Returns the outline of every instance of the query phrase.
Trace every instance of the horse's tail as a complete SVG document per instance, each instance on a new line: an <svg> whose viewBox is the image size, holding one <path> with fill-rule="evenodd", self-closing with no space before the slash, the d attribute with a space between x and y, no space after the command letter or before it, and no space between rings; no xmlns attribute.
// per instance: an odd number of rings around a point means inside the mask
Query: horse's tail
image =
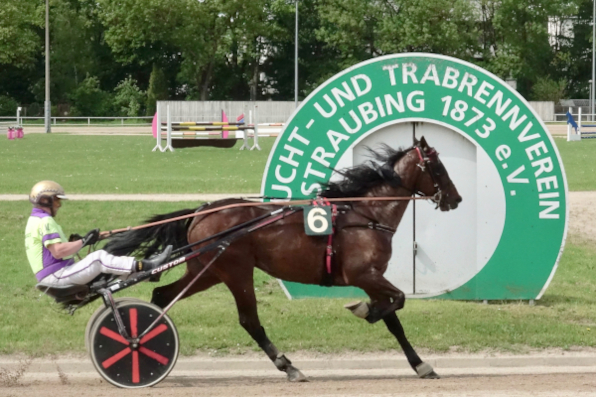
<svg viewBox="0 0 596 397"><path fill-rule="evenodd" d="M187 237L187 229L194 218L188 218L158 225L119 233L109 238L108 242L103 249L112 254L118 256L129 256L133 255L146 258L162 250L169 245L173 245L174 249L181 247L188 244ZM185 209L167 214L156 215L145 222L149 223L157 222L182 216L191 214L200 210L203 206L196 209Z"/></svg>

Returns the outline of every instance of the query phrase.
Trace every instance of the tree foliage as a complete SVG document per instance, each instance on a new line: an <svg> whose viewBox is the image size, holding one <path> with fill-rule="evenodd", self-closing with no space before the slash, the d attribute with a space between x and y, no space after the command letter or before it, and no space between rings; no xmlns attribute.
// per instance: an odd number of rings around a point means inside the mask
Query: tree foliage
<svg viewBox="0 0 596 397"><path fill-rule="evenodd" d="M51 100L61 109L73 108L71 113L86 115L154 113L155 101L163 99L238 100L294 100L295 0L51 0ZM592 0L299 0L299 74L298 96L301 100L332 75L359 62L382 55L406 52L429 52L457 57L486 68L504 79L515 79L520 93L529 99L560 97L566 93L575 97L587 97L591 68ZM44 8L42 0L4 0L0 9L0 95L13 98L19 103L39 108L44 99Z"/></svg>

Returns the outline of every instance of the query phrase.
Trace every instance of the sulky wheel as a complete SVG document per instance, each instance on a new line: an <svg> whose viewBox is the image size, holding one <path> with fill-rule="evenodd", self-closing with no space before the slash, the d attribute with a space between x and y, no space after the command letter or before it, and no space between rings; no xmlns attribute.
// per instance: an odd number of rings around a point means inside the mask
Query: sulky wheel
<svg viewBox="0 0 596 397"><path fill-rule="evenodd" d="M167 315L162 318L158 324L135 343L130 343L120 335L112 311L108 309L100 312L92 327L88 338L90 355L94 365L102 377L114 385L123 388L137 388L155 385L166 377L175 365L179 349L179 341L176 329L172 321ZM116 305L130 338L137 338L149 327L162 312L160 308L144 301L123 299Z"/></svg>
<svg viewBox="0 0 596 397"><path fill-rule="evenodd" d="M85 332L85 347L87 352L91 352L89 348L90 344L89 340L90 338L92 328L95 322L100 315L107 310L111 310L104 305L106 304L101 304L95 311L91 316L87 324ZM124 301L130 301L146 303L140 299L129 297L125 297L121 298L114 299L117 307Z"/></svg>

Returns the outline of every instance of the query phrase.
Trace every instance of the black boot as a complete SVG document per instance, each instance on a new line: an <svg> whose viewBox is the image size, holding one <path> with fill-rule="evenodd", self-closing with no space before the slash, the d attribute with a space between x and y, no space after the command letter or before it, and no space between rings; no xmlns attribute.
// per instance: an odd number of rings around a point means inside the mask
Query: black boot
<svg viewBox="0 0 596 397"><path fill-rule="evenodd" d="M148 259L144 259L141 261L135 261L135 269L140 272L149 271L154 269L158 267L164 263L168 260L173 248L173 245L168 245L163 252Z"/></svg>

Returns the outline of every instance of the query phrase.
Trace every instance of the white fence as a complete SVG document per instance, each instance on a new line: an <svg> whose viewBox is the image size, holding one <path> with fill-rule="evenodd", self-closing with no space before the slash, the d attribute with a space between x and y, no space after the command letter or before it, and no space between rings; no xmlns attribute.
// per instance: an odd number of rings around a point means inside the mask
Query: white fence
<svg viewBox="0 0 596 397"><path fill-rule="evenodd" d="M114 126L116 127L124 125L137 126L150 126L154 116L144 116L142 117L51 117L51 125L83 125L95 126L99 125L104 126ZM32 126L44 126L44 117L20 117L21 124ZM14 120L14 117L4 117L0 117L0 123L2 123L6 120ZM133 120L141 121L140 122L130 123ZM129 121L126 124L125 121Z"/></svg>

